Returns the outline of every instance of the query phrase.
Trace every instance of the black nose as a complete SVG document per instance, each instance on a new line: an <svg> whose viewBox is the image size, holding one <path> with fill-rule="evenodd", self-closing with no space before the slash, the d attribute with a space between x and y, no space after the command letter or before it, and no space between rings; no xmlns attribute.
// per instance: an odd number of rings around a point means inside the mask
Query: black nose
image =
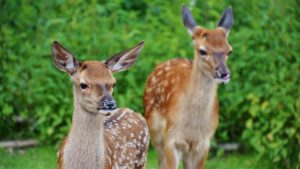
<svg viewBox="0 0 300 169"><path fill-rule="evenodd" d="M227 73L221 73L221 78L225 78L225 77L229 76L229 73L225 72Z"/></svg>
<svg viewBox="0 0 300 169"><path fill-rule="evenodd" d="M104 99L102 100L103 110L113 110L117 108L116 101L112 99Z"/></svg>
<svg viewBox="0 0 300 169"><path fill-rule="evenodd" d="M216 72L215 77L218 78L224 79L225 78L230 78L230 74L231 74L229 70L227 68L223 67L218 67L216 70Z"/></svg>

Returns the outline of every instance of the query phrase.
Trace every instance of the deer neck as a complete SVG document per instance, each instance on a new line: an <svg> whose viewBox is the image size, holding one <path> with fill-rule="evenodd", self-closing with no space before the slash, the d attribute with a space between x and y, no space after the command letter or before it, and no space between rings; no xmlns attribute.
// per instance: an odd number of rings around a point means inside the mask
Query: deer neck
<svg viewBox="0 0 300 169"><path fill-rule="evenodd" d="M85 168L94 169L103 168L104 160L104 153L105 149L104 142L104 116L88 112L81 107L78 103L78 98L76 93L75 88L73 88L74 100L74 109L72 121L72 127L67 139L67 141L64 152L64 164L65 168L73 168L71 169L80 168Z"/></svg>
<svg viewBox="0 0 300 169"><path fill-rule="evenodd" d="M217 88L217 83L215 80L208 71L206 66L199 56L195 56L195 58L193 62L193 66L191 75L190 76L190 82L188 87L188 91L186 92L186 96L183 102L184 102L184 109L188 110L189 114L192 116L204 116L211 115L216 94Z"/></svg>

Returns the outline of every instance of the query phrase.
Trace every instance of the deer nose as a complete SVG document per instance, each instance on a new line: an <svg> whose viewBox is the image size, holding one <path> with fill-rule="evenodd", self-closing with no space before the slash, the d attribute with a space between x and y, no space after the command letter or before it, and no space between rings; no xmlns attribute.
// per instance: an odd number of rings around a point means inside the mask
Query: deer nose
<svg viewBox="0 0 300 169"><path fill-rule="evenodd" d="M116 101L113 99L104 99L102 100L103 110L113 110L117 108Z"/></svg>
<svg viewBox="0 0 300 169"><path fill-rule="evenodd" d="M230 78L230 74L231 74L229 70L227 68L223 67L219 67L216 69L216 73L215 77L223 79L224 78Z"/></svg>
<svg viewBox="0 0 300 169"><path fill-rule="evenodd" d="M221 73L221 77L220 75L221 78L225 78L231 75L229 74L231 73L225 72Z"/></svg>

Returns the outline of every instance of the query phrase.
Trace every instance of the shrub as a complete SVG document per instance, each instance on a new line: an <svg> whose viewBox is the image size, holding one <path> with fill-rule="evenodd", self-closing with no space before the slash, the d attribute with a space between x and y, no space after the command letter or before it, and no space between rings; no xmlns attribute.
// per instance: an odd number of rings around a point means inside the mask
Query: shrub
<svg viewBox="0 0 300 169"><path fill-rule="evenodd" d="M119 105L129 107L142 113L142 99L145 81L147 76L153 69L156 64L177 56L192 58L193 52L190 38L181 22L180 9L182 1L163 1L137 0L89 2L77 0L75 1L24 1L20 2L8 1L0 2L1 9L0 64L1 69L0 74L1 83L0 88L0 115L0 135L1 139L30 137L35 136L44 142L55 143L62 139L68 130L71 122L72 102L71 83L68 76L54 68L51 61L51 42L57 40L63 44L75 54L79 60L90 59L97 59L102 60L145 39L145 47L138 62L131 70L116 75L118 80L115 95ZM300 101L298 85L300 81L300 60L297 56L299 49L300 30L298 2L294 0L289 0L284 2L267 0L240 1L234 0L228 2L212 0L194 4L186 3L194 6L192 10L199 24L209 28L214 28L222 10L229 5L233 6L235 21L229 40L234 51L229 60L228 66L231 70L233 77L228 85L219 87L220 111L220 123L216 136L216 142L224 142L233 141L242 143L246 150L259 152L261 157L266 157L270 159L280 168L300 168L300 133ZM28 122L21 125L16 123L16 114Z"/></svg>

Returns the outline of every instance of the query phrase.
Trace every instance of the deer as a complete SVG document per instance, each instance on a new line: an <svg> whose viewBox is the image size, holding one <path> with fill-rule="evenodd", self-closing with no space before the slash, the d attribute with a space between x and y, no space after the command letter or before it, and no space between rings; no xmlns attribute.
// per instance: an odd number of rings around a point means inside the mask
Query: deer
<svg viewBox="0 0 300 169"><path fill-rule="evenodd" d="M58 155L57 169L118 169L122 168L143 169L146 167L146 159L149 141L149 134L147 124L144 118L139 114L128 108L117 108L117 103L112 95L116 80L112 74L129 69L136 61L144 45L144 41L134 47L126 50L115 55L105 61L98 61L92 60L80 61L64 47L59 42L54 41L52 45L52 59L55 66L60 70L66 72L70 75L73 85L74 109L72 117L72 122L70 130L67 136L62 143Z"/></svg>
<svg viewBox="0 0 300 169"><path fill-rule="evenodd" d="M234 22L232 10L231 6L225 9L215 29L206 29L197 25L195 20L187 7L182 4L182 21L193 41L194 51L194 56L193 60L181 58L175 58L157 65L155 69L147 77L143 99L145 116L149 129L152 144L158 152L159 162L160 169L177 169L181 160L185 169L204 169L210 146L210 141L213 136L218 125L218 114L219 108L218 104L217 87L219 83L224 84L230 82L230 72L227 66L227 61L232 49L227 39L231 28Z"/></svg>

